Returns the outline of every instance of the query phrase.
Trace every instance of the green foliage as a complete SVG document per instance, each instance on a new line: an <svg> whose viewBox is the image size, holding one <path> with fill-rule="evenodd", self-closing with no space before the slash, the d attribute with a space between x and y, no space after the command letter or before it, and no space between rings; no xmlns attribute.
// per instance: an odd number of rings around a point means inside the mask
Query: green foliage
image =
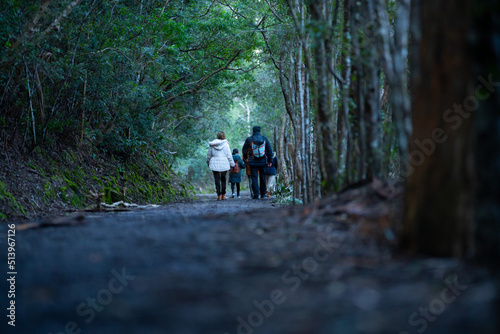
<svg viewBox="0 0 500 334"><path fill-rule="evenodd" d="M5 183L1 181L0 182L0 203L2 208L6 207L10 207L11 208L14 215L25 215L26 213L25 209L24 208L21 204L19 204L16 198L7 188ZM7 217L5 214L0 211L0 220L6 219Z"/></svg>
<svg viewBox="0 0 500 334"><path fill-rule="evenodd" d="M44 193L39 195L46 203L48 203L54 200L58 197L58 193L55 189L50 181L46 181L44 185Z"/></svg>
<svg viewBox="0 0 500 334"><path fill-rule="evenodd" d="M179 156L186 155L193 146L182 138L189 138L196 143L204 136L195 130L187 136L179 135L180 131L204 117L205 113L200 104L200 96L193 93L217 91L224 81L236 78L237 72L220 70L232 59L231 67L251 67L252 53L259 41L247 20L237 19L228 6L208 1L186 2L145 1L95 2L82 2L69 13L68 18L61 21L58 29L46 30L67 5L67 1L53 0L45 11L39 13L40 3L33 1L27 5L22 1L8 0L0 13L0 43L1 47L0 86L6 98L2 106L2 130L23 129L21 149L31 150L39 145L60 143L74 147L86 140L102 151L126 161L141 151L149 151L155 154L178 152ZM251 6L243 6L246 15L252 14Z"/></svg>
<svg viewBox="0 0 500 334"><path fill-rule="evenodd" d="M114 189L109 187L105 187L104 189L104 193L103 202L108 204L112 204L112 203L125 200L125 197L123 193L120 193L118 189Z"/></svg>
<svg viewBox="0 0 500 334"><path fill-rule="evenodd" d="M224 131L232 149L237 147L240 153L245 140L249 136L253 125L260 125L265 135L272 141L277 125L281 124L281 118L283 111L283 99L279 86L279 82L271 68L267 66L263 66L252 72L252 75L241 77L235 82L226 81L218 91L212 91L207 94L201 108L207 111L201 122L197 122L193 119L185 120L185 126L180 126L180 131L188 135L184 138L177 138L185 145L190 145L188 154L179 155L173 168L195 185L198 190L204 192L213 190L212 175L206 164L206 156L208 148L208 141L215 139L217 132Z"/></svg>
<svg viewBox="0 0 500 334"><path fill-rule="evenodd" d="M276 185L275 189L276 189L275 193L276 197L278 203L285 204L289 204L292 202L293 198L293 182L292 180L288 186L287 186L278 178L276 178Z"/></svg>
<svg viewBox="0 0 500 334"><path fill-rule="evenodd" d="M44 179L38 190L45 204L61 201L70 206L81 208L89 203L87 196L90 191L103 191L106 187L130 199L146 202L164 202L192 194L197 181L205 179L209 172L205 163L207 144L221 130L225 131L233 147L240 149L252 124L259 123L270 138L283 112L279 85L273 69L267 66L263 51L266 47L255 26L264 18L273 25L274 19L266 3L231 0L223 2L146 0L142 1L81 1L54 30L49 27L69 4L68 0L52 0L46 9L40 12L40 1L5 0L5 5L0 8L0 88L3 97L0 107L0 143L6 138L12 138L7 144L17 151L39 155L56 146L65 157L46 156L48 166L31 165ZM106 174L81 169L80 158L69 151L93 157L93 161L110 161L120 166L123 170ZM274 9L285 17L286 5L273 2ZM171 170L173 165L186 181L178 183ZM252 111L247 123L247 106Z"/></svg>

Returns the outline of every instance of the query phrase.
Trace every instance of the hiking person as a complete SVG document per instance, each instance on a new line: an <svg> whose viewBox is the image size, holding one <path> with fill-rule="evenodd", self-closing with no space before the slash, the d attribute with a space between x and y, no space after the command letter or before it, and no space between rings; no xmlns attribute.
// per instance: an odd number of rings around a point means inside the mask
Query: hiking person
<svg viewBox="0 0 500 334"><path fill-rule="evenodd" d="M274 190L278 165L278 160L276 154L276 152L273 152L273 157L271 160L271 165L269 168L271 172L268 172L268 170L266 167L266 179L267 197L271 197L272 193Z"/></svg>
<svg viewBox="0 0 500 334"><path fill-rule="evenodd" d="M234 148L232 153L233 153L232 157L235 163L235 169L237 165L238 166L237 171L232 171L232 167L229 174L229 180L231 184L232 196L233 199L235 196L235 185L236 187L236 197L240 199L240 184L242 181L242 171L246 166L243 160L238 153L239 153L238 149Z"/></svg>
<svg viewBox="0 0 500 334"><path fill-rule="evenodd" d="M209 142L209 150L208 148L206 163L213 172L218 201L227 199L226 195L226 173L235 163L231 154L230 148L224 132L220 131L217 135L217 139Z"/></svg>
<svg viewBox="0 0 500 334"><path fill-rule="evenodd" d="M251 172L252 186L253 194L252 199L258 199L260 194L261 198L266 198L266 177L264 173L264 168L272 163L270 163L273 153L269 139L261 134L261 126L253 126L253 135L247 138L242 149L242 153L244 157L246 164L250 166Z"/></svg>

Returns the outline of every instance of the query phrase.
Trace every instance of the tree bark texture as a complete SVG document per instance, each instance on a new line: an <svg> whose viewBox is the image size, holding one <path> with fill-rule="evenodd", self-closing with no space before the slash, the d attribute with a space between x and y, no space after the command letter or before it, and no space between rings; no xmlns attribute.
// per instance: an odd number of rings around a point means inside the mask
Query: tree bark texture
<svg viewBox="0 0 500 334"><path fill-rule="evenodd" d="M407 87L408 83L408 64L407 66L410 23L410 12L411 0L397 0L397 12L392 35L385 0L374 0L377 1L375 13L380 27L380 33L382 40L379 46L381 56L384 66L384 70L391 92L390 97L392 106L394 126L395 127L399 149L400 163L405 165L408 160L409 137L411 136L412 129L410 112L411 106ZM415 40L420 34L419 22L415 22L413 29L413 34ZM417 66L414 71L419 71Z"/></svg>
<svg viewBox="0 0 500 334"><path fill-rule="evenodd" d="M369 178L371 177L382 178L382 173L381 140L382 136L380 108L380 64L377 44L379 41L376 34L377 29L375 13L375 8L373 0L363 0L362 14L370 20L364 24L364 29L365 33L363 47L363 63L365 76L363 79L364 85L363 89L365 97L365 112L363 116L365 120L366 128L366 140L365 144L366 158L366 174L362 178Z"/></svg>
<svg viewBox="0 0 500 334"><path fill-rule="evenodd" d="M411 84L413 133L405 175L408 179L405 200L405 212L402 245L413 252L429 254L435 256L465 256L471 247L473 194L472 117L466 114L466 108L470 107L469 96L474 94L470 78L471 61L468 51L467 39L471 26L471 8L472 0L458 2L450 0L437 0L433 1L413 1L413 10L416 10L416 19L420 25L421 39L412 41L416 43L416 54L412 55L415 64Z"/></svg>
<svg viewBox="0 0 500 334"><path fill-rule="evenodd" d="M290 182L290 178L287 166L288 166L285 159L286 155L286 149L285 136L286 130L288 126L288 118L287 114L283 114L281 125L279 129L278 142L278 150L277 155L279 163L278 162L279 175L281 175L284 186L288 187Z"/></svg>
<svg viewBox="0 0 500 334"><path fill-rule="evenodd" d="M352 133L349 121L349 110L350 96L349 92L351 83L351 45L350 22L350 0L343 0L343 31L341 63L342 69L341 100L341 106L338 115L337 127L338 139L337 146L339 166L341 166L339 169L338 174L341 179L339 183L341 188L349 183L349 162L348 155L352 145Z"/></svg>
<svg viewBox="0 0 500 334"><path fill-rule="evenodd" d="M351 126L353 139L353 151L350 153L351 165L349 172L351 174L350 178L351 182L356 182L364 178L364 169L366 158L366 129L364 116L365 110L365 96L363 89L364 67L362 61L360 39L362 38L361 11L361 2L353 2L351 5L351 33L352 39L353 61L351 69L352 77L351 96L354 106L350 113Z"/></svg>
<svg viewBox="0 0 500 334"><path fill-rule="evenodd" d="M323 190L326 195L335 192L336 188L337 163L335 149L333 123L333 117L330 94L331 94L331 76L328 64L331 63L331 54L327 49L327 40L332 37L329 32L331 28L330 24L331 20L331 13L328 8L333 8L331 1L325 0L324 1L312 2L310 5L311 16L314 23L323 28L314 35L313 46L315 65L316 80L314 80L315 99L315 103L317 115L317 126L318 136L321 141L321 149L319 152L320 159L324 161L322 167Z"/></svg>

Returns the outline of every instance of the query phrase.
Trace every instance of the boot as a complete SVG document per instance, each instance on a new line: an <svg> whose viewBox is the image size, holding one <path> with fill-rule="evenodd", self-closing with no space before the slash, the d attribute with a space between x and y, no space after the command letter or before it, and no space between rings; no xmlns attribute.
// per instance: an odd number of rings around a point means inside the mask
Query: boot
<svg viewBox="0 0 500 334"><path fill-rule="evenodd" d="M222 200L226 200L228 198L224 195L222 195Z"/></svg>
<svg viewBox="0 0 500 334"><path fill-rule="evenodd" d="M221 195L218 195L217 200L217 201L221 201L222 200Z"/></svg>

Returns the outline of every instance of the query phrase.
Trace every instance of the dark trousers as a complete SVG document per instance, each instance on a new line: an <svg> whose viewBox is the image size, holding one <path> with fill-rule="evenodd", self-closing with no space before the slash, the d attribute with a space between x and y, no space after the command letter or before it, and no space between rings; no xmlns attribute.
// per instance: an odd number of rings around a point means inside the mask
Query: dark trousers
<svg viewBox="0 0 500 334"><path fill-rule="evenodd" d="M236 193L235 192L235 186L236 184L237 196L241 195L240 194L240 183L232 183L231 181L231 186L232 194Z"/></svg>
<svg viewBox="0 0 500 334"><path fill-rule="evenodd" d="M222 172L218 172L214 171L213 172L215 183L216 191L218 196L227 194L226 193L226 171Z"/></svg>
<svg viewBox="0 0 500 334"><path fill-rule="evenodd" d="M253 197L253 191L252 182L251 175L247 175L249 184L250 192L251 197ZM250 168L249 166L246 168Z"/></svg>
<svg viewBox="0 0 500 334"><path fill-rule="evenodd" d="M258 197L259 192L261 196L261 197L265 197L266 193L266 177L264 173L264 170L265 166L261 166L255 167L256 166L251 166L251 173L252 185L253 195L254 197ZM260 188L259 186L259 180L260 181Z"/></svg>

